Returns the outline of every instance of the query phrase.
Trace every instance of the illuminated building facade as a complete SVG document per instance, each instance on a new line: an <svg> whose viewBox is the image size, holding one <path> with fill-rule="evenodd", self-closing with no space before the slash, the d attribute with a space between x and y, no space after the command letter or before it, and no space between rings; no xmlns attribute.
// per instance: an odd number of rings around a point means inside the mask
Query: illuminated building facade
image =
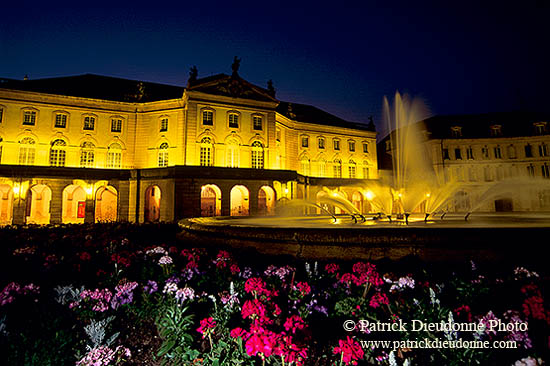
<svg viewBox="0 0 550 366"><path fill-rule="evenodd" d="M236 64L231 75L220 74L199 79L193 71L186 88L182 87L92 75L30 80L0 79L0 223L75 223L101 221L169 221L195 216L272 214L277 199L313 197L324 186L345 192L344 186L357 179L377 179L377 171L375 126L348 122L312 106L278 101L272 86L261 88L241 79Z"/></svg>

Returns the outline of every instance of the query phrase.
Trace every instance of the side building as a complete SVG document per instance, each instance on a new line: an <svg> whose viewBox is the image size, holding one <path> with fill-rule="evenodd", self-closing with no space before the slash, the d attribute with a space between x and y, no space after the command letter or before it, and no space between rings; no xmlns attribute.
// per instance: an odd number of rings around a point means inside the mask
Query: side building
<svg viewBox="0 0 550 366"><path fill-rule="evenodd" d="M468 212L472 210L488 212L523 211L550 211L550 116L527 112L505 112L469 115L434 116L420 123L427 154L440 183L457 182L460 188L447 207L448 211L461 212ZM391 169L392 145L386 137L379 144L379 161L381 169Z"/></svg>
<svg viewBox="0 0 550 366"><path fill-rule="evenodd" d="M76 76L31 80L0 79L0 224L47 223L73 223L111 221L169 221L198 216L273 214L276 200L313 197L325 186L347 195L345 186L352 180L377 178L376 137L374 126L348 122L312 106L276 100L273 87L262 88L247 82L234 70L232 75L219 74L199 79L192 76L186 87L173 86L87 74Z"/></svg>

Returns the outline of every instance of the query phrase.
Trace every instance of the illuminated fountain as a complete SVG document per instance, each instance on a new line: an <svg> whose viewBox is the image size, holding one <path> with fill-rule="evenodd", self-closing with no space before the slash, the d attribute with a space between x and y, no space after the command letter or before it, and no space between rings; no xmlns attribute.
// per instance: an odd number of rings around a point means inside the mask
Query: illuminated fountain
<svg viewBox="0 0 550 366"><path fill-rule="evenodd" d="M384 100L385 119L391 132L388 138L392 157L392 174L377 180L365 180L352 185L369 205L369 209L362 212L339 192L343 187L332 189L323 187L316 197L308 199L279 200L274 217L261 217L199 218L183 220L180 224L184 229L182 239L211 244L227 244L237 247L252 247L266 254L287 254L309 258L373 259L388 258L396 259L411 255L428 260L461 260L473 258L477 260L500 260L509 258L520 259L522 255L531 260L530 254L540 249L535 241L525 243L525 237L550 237L550 213L476 214L474 220L469 216L491 200L516 198L520 189L550 190L550 180L525 178L501 180L490 185L482 184L475 193L476 203L466 212L462 212L459 216L446 210L461 200L459 192L466 184L455 181L446 182L434 170L419 120L426 116L421 103L409 100L396 93L393 109L390 109L388 101ZM521 242L523 250L520 254L516 244Z"/></svg>

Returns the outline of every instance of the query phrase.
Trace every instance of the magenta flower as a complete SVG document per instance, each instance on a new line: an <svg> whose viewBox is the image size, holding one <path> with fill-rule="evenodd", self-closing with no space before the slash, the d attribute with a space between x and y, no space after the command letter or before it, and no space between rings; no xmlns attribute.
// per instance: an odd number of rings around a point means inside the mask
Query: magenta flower
<svg viewBox="0 0 550 366"><path fill-rule="evenodd" d="M357 364L356 360L360 360L364 357L364 353L360 344L353 339L348 336L346 340L339 340L339 346L334 348L333 351L334 354L341 354L341 360L346 364L350 364L355 365Z"/></svg>

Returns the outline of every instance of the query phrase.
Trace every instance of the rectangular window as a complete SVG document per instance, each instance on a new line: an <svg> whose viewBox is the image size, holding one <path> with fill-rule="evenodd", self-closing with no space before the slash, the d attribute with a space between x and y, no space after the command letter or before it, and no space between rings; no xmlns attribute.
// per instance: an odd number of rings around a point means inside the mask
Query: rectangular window
<svg viewBox="0 0 550 366"><path fill-rule="evenodd" d="M549 167L547 164L545 164L541 166L542 174L543 177L546 178L550 178L550 174Z"/></svg>
<svg viewBox="0 0 550 366"><path fill-rule="evenodd" d="M162 120L161 118L160 128L160 132L166 132L168 129L168 118L163 118Z"/></svg>
<svg viewBox="0 0 550 366"><path fill-rule="evenodd" d="M3 119L3 110L4 109L0 108L0 123L2 123Z"/></svg>
<svg viewBox="0 0 550 366"><path fill-rule="evenodd" d="M335 151L339 151L340 149L340 141L338 140L333 140L333 147Z"/></svg>
<svg viewBox="0 0 550 366"><path fill-rule="evenodd" d="M307 148L309 145L309 140L307 136L303 136L305 137L302 137L301 142L301 146L305 148Z"/></svg>
<svg viewBox="0 0 550 366"><path fill-rule="evenodd" d="M455 148L455 159L458 160L462 160L461 151L461 149L459 148Z"/></svg>
<svg viewBox="0 0 550 366"><path fill-rule="evenodd" d="M84 123L83 130L88 130L93 131L95 127L95 117L91 116L86 116L84 119Z"/></svg>
<svg viewBox="0 0 550 366"><path fill-rule="evenodd" d="M363 167L363 178L365 179L369 179L369 168L367 167Z"/></svg>
<svg viewBox="0 0 550 366"><path fill-rule="evenodd" d="M51 149L50 154L50 166L56 166L61 167L65 166L66 152L65 150L57 149Z"/></svg>
<svg viewBox="0 0 550 366"><path fill-rule="evenodd" d="M545 157L548 156L548 147L545 143L541 143L543 144L539 145L539 154L541 157Z"/></svg>
<svg viewBox="0 0 550 366"><path fill-rule="evenodd" d="M341 178L342 176L342 168L341 164L335 164L333 167L334 178Z"/></svg>
<svg viewBox="0 0 550 366"><path fill-rule="evenodd" d="M279 129L277 129L276 134L276 140L280 142L281 140L281 130Z"/></svg>
<svg viewBox="0 0 550 366"><path fill-rule="evenodd" d="M256 130L262 130L262 117L260 116L253 116L253 129Z"/></svg>
<svg viewBox="0 0 550 366"><path fill-rule="evenodd" d="M467 159L472 160L474 159L473 152L473 151L472 147L468 147L466 151L467 153Z"/></svg>
<svg viewBox="0 0 550 366"><path fill-rule="evenodd" d="M92 151L81 151L80 160L80 166L83 167L93 167L94 161L94 152Z"/></svg>
<svg viewBox="0 0 550 366"><path fill-rule="evenodd" d="M55 127L58 128L66 128L67 122L67 115L63 114L56 114L55 119Z"/></svg>
<svg viewBox="0 0 550 366"><path fill-rule="evenodd" d="M500 159L502 158L501 154L501 150L499 146L495 146L497 147L494 147L494 155L496 159Z"/></svg>
<svg viewBox="0 0 550 366"><path fill-rule="evenodd" d="M318 143L319 150L320 149L324 149L325 147L325 140L323 138L319 138Z"/></svg>
<svg viewBox="0 0 550 366"><path fill-rule="evenodd" d="M263 169L264 167L264 156L263 151L253 150L252 153L251 158L252 168L259 169Z"/></svg>
<svg viewBox="0 0 550 366"><path fill-rule="evenodd" d="M238 128L239 126L239 116L235 114L230 114L229 117L229 127L232 128Z"/></svg>
<svg viewBox="0 0 550 366"><path fill-rule="evenodd" d="M532 149L531 145L527 144L526 146L525 144L525 157L533 157L532 150Z"/></svg>
<svg viewBox="0 0 550 366"><path fill-rule="evenodd" d="M168 165L168 158L169 158L167 149L163 149L159 151L158 156L158 166L161 167L167 167Z"/></svg>
<svg viewBox="0 0 550 366"><path fill-rule="evenodd" d="M34 126L36 122L36 111L26 111L24 112L23 121L23 125L27 125Z"/></svg>
<svg viewBox="0 0 550 366"><path fill-rule="evenodd" d="M363 143L363 152L365 153L369 153L368 148L368 143Z"/></svg>
<svg viewBox="0 0 550 366"><path fill-rule="evenodd" d="M349 165L348 170L349 174L349 178L353 178L352 179L356 178L356 166L354 165Z"/></svg>
<svg viewBox="0 0 550 366"><path fill-rule="evenodd" d="M527 171L529 176L533 177L535 175L534 168L534 167L531 163L528 167L527 165Z"/></svg>
<svg viewBox="0 0 550 366"><path fill-rule="evenodd" d="M213 112L211 111L203 111L202 120L203 125L213 126Z"/></svg>
<svg viewBox="0 0 550 366"><path fill-rule="evenodd" d="M482 154L483 158L488 159L489 157L489 150L487 146L484 146L482 149Z"/></svg>
<svg viewBox="0 0 550 366"><path fill-rule="evenodd" d="M35 156L35 148L33 147L21 147L19 153L19 165L32 165L34 164Z"/></svg>
<svg viewBox="0 0 550 366"><path fill-rule="evenodd" d="M350 152L354 152L355 150L355 142L351 141L349 141L349 150Z"/></svg>
<svg viewBox="0 0 550 366"><path fill-rule="evenodd" d="M121 168L121 152L108 152L107 157L107 168Z"/></svg>
<svg viewBox="0 0 550 366"><path fill-rule="evenodd" d="M122 130L122 119L111 119L111 132L115 132L120 133Z"/></svg>
<svg viewBox="0 0 550 366"><path fill-rule="evenodd" d="M443 154L443 159L445 160L449 160L450 158L449 152L448 148L444 148L442 152Z"/></svg>
<svg viewBox="0 0 550 366"><path fill-rule="evenodd" d="M211 147L201 146L200 151L200 165L203 166L210 166L212 165L211 160Z"/></svg>

